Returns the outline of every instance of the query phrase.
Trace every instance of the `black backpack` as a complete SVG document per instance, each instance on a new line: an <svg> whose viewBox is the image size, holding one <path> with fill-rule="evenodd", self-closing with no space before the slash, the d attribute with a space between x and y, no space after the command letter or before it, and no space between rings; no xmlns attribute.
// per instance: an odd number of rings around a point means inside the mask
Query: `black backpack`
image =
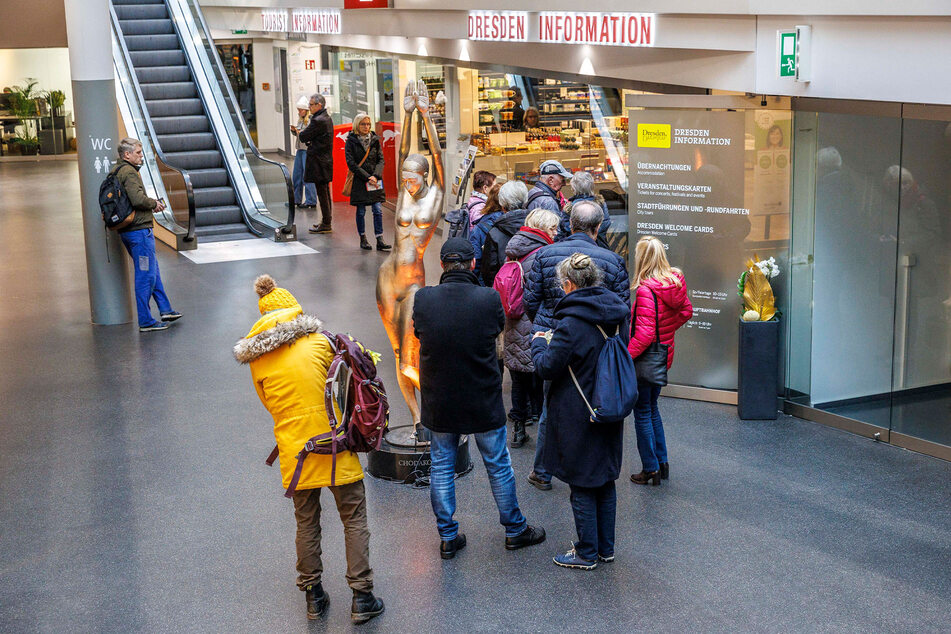
<svg viewBox="0 0 951 634"><path fill-rule="evenodd" d="M99 203L103 219L107 228L112 229L123 223L134 211L127 195L116 176L117 170L111 171L100 186Z"/></svg>
<svg viewBox="0 0 951 634"><path fill-rule="evenodd" d="M460 208L449 211L446 215L446 220L449 225L449 230L448 234L450 238L457 237L468 239L470 232L470 216L468 206L468 202Z"/></svg>
<svg viewBox="0 0 951 634"><path fill-rule="evenodd" d="M487 234L483 247L480 264L480 274L486 286L492 287L497 274L506 261L505 250L509 241L522 227L529 212L525 210L514 210L504 214L497 220Z"/></svg>

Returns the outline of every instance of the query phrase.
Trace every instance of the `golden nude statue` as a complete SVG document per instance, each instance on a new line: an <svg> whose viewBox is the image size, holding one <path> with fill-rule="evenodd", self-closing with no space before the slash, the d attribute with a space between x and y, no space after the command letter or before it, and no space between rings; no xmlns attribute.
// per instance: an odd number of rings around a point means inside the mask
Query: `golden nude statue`
<svg viewBox="0 0 951 634"><path fill-rule="evenodd" d="M418 429L420 421L420 408L416 394L419 389L419 343L414 334L412 319L415 293L426 284L423 257L442 214L445 185L439 139L429 114L429 96L425 82L420 81L407 84L403 105L405 113L403 120L399 159L401 187L397 198L394 248L379 269L376 291L378 308L394 352L397 366L397 380L404 399L411 412L414 426ZM413 111L418 111L425 127L429 148L433 158L433 183L428 185L430 166L428 160L420 154L409 154L413 129Z"/></svg>

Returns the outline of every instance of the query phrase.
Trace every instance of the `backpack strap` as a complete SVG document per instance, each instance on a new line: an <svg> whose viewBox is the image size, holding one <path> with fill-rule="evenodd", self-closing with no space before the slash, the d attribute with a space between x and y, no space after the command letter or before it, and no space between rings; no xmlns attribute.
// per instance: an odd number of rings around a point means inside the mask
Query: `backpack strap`
<svg viewBox="0 0 951 634"><path fill-rule="evenodd" d="M575 385L578 392L581 396L593 419L596 415L596 414L585 395L569 363L568 369L571 377Z"/></svg>
<svg viewBox="0 0 951 634"><path fill-rule="evenodd" d="M275 445L274 447L265 461L267 466L272 466L274 462L278 457L279 453L278 445Z"/></svg>

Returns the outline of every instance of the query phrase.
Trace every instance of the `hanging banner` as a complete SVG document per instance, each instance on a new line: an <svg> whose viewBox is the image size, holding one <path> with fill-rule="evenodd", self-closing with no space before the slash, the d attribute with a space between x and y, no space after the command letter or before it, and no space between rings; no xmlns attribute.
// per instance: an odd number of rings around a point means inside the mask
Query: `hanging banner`
<svg viewBox="0 0 951 634"><path fill-rule="evenodd" d="M664 242L671 265L684 271L694 311L693 317L677 335L677 360L670 372L670 382L719 389L736 389L739 303L736 287L737 277L742 272L746 255L743 244L750 231L750 210L744 206L745 172L745 116L743 112L631 110L629 122L632 133L629 162L630 221L635 230L632 241L649 234Z"/></svg>

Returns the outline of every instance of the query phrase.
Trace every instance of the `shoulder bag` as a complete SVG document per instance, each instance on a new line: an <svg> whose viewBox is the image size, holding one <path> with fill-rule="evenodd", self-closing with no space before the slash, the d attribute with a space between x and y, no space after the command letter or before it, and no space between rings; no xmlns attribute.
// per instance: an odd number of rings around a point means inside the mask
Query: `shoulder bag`
<svg viewBox="0 0 951 634"><path fill-rule="evenodd" d="M344 184L340 194L349 197L351 193L353 180L353 172L348 169ZM358 165L358 167L362 166L369 154L372 147L372 138L368 146L365 155Z"/></svg>
<svg viewBox="0 0 951 634"><path fill-rule="evenodd" d="M667 375L668 371L667 364L669 346L660 342L659 329L659 313L657 296L652 289L648 288L653 296L655 311L655 340L649 345L645 351L634 360L637 380L656 386L667 386ZM632 323L632 331L636 326L636 298L635 305L634 319Z"/></svg>

